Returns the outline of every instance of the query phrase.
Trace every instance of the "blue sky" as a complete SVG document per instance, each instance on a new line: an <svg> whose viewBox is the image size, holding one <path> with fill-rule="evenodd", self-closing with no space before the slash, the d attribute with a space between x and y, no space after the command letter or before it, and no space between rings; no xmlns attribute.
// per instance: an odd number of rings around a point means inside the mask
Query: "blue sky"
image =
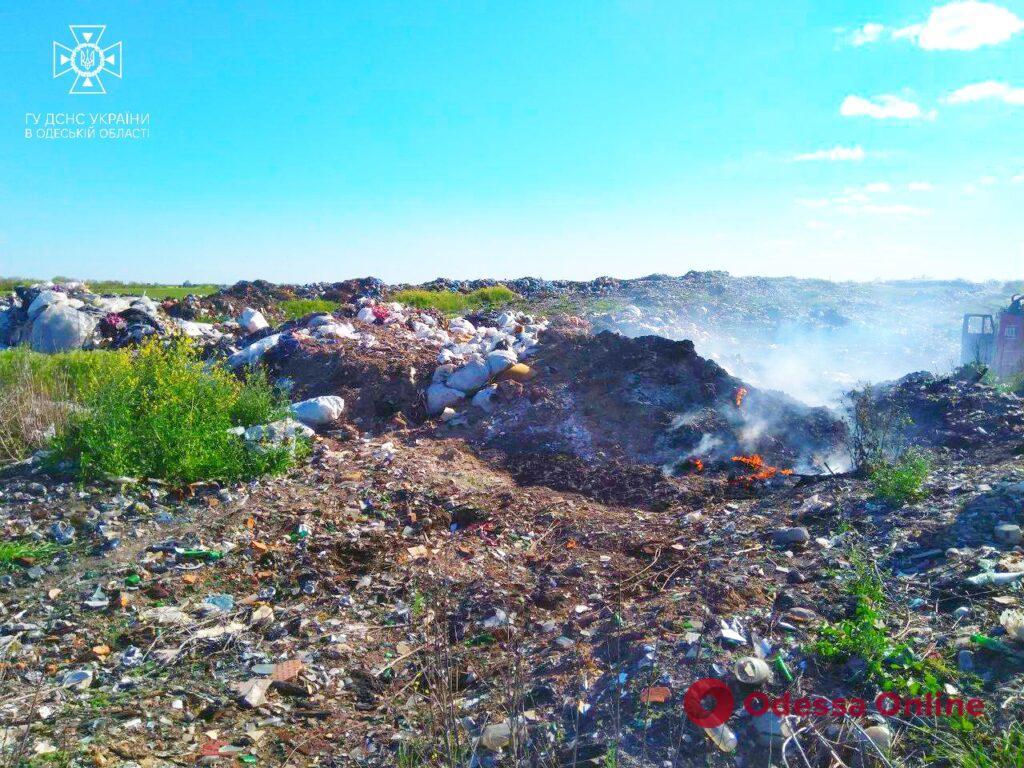
<svg viewBox="0 0 1024 768"><path fill-rule="evenodd" d="M282 281L331 280L372 273L389 281L534 275L582 279L716 268L735 273L865 279L919 276L982 278L1024 276L1024 2L671 2L656 0L345 2L94 2L7 3L0 11L5 88L0 89L0 274L221 282L260 277ZM69 95L70 77L52 78L52 41L72 44L68 24L106 24L103 45L123 41L123 80L104 75L105 95ZM149 112L150 137L135 141L25 140L25 112Z"/></svg>

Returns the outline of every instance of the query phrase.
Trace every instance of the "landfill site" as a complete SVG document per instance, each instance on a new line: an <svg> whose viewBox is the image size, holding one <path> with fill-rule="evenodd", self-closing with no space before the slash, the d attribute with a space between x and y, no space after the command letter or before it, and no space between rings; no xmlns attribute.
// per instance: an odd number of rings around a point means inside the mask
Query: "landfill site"
<svg viewBox="0 0 1024 768"><path fill-rule="evenodd" d="M371 277L297 286L247 281L202 291L90 286L89 280L5 281L0 316L0 766L203 766L691 767L1021 766L1024 756L1024 320L1019 283L950 281L851 283L691 272L628 280L554 281L532 278L389 285Z"/></svg>

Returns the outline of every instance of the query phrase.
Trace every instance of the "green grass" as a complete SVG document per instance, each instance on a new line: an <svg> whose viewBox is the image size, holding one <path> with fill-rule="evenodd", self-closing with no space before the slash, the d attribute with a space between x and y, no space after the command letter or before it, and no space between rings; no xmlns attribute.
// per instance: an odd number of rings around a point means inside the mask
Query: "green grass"
<svg viewBox="0 0 1024 768"><path fill-rule="evenodd" d="M867 554L856 548L849 553L851 567L843 590L855 599L854 617L835 623L826 623L818 631L818 636L808 649L826 663L839 663L855 658L863 660L866 665L863 681L873 683L881 690L913 695L940 692L942 682L956 674L943 662L932 658L918 659L910 645L893 640L889 633L886 618L890 607L885 594L883 577Z"/></svg>
<svg viewBox="0 0 1024 768"><path fill-rule="evenodd" d="M1012 393L1020 395L1024 395L1024 373L1015 374L1007 378L1000 378L989 368L985 373L981 380L985 384L992 386L1001 392L1006 393Z"/></svg>
<svg viewBox="0 0 1024 768"><path fill-rule="evenodd" d="M179 299L191 294L202 296L209 295L219 290L219 286L211 284L195 285L188 286L145 283L126 283L118 281L86 281L87 285L94 293L101 294L126 295L145 295L154 299Z"/></svg>
<svg viewBox="0 0 1024 768"><path fill-rule="evenodd" d="M126 365L126 358L122 355L104 350L86 351L74 351L51 354L45 354L34 352L25 346L0 351L0 391L13 386L27 373L36 384L44 388L49 388L59 382L66 387L72 399L79 401L93 391L117 369Z"/></svg>
<svg viewBox="0 0 1024 768"><path fill-rule="evenodd" d="M0 571L6 571L13 570L18 561L24 559L38 561L50 557L59 550L55 544L48 542L40 542L28 540L8 540L0 542Z"/></svg>
<svg viewBox="0 0 1024 768"><path fill-rule="evenodd" d="M420 768L427 765L426 759L427 759L428 750L422 745L417 743L403 743L399 744L395 757L397 768Z"/></svg>
<svg viewBox="0 0 1024 768"><path fill-rule="evenodd" d="M395 301L421 309L436 309L447 314L454 314L467 311L498 307L513 304L519 299L518 295L503 285L486 288L482 288L466 294L447 291L434 291L415 289L400 291L390 297Z"/></svg>
<svg viewBox="0 0 1024 768"><path fill-rule="evenodd" d="M876 467L870 474L870 480L875 493L880 498L890 503L901 504L921 499L925 496L923 485L931 472L931 461L926 455L916 449L910 449L894 461L884 463Z"/></svg>
<svg viewBox="0 0 1024 768"><path fill-rule="evenodd" d="M927 726L915 735L915 743L922 751L921 759L925 765L938 765L944 768L1024 768L1024 727L1016 722L1003 731L997 731L987 724L975 728L973 721L965 719L965 723L953 723L954 727Z"/></svg>
<svg viewBox="0 0 1024 768"><path fill-rule="evenodd" d="M220 364L208 365L201 360L194 345L184 338L169 342L151 341L134 353L127 350L109 353L122 356L123 362L83 399L84 409L71 414L66 428L54 439L55 458L73 461L81 478L86 479L108 474L156 478L183 484L201 480L233 481L285 470L294 456L288 446L256 451L247 448L244 441L226 431L230 428L274 421L286 415L286 404L260 371L241 381Z"/></svg>
<svg viewBox="0 0 1024 768"><path fill-rule="evenodd" d="M298 319L313 313L331 313L337 309L340 305L338 302L321 299L295 299L289 300L281 301L278 306L285 315L287 319Z"/></svg>
<svg viewBox="0 0 1024 768"><path fill-rule="evenodd" d="M120 367L126 364L126 358L106 351L78 351L47 355L34 352L25 347L0 351L0 465L25 459L34 451L44 447L50 430L63 428L70 413Z"/></svg>
<svg viewBox="0 0 1024 768"><path fill-rule="evenodd" d="M4 293L12 291L18 286L31 285L40 281L32 278L10 277L0 277L0 292L4 292Z"/></svg>

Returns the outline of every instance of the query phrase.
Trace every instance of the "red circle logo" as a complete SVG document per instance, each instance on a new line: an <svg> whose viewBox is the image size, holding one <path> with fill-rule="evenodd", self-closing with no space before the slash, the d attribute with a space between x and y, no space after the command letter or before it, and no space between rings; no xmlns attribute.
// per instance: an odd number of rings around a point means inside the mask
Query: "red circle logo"
<svg viewBox="0 0 1024 768"><path fill-rule="evenodd" d="M683 698L683 708L688 718L696 725L702 728L713 728L724 724L731 716L734 706L734 698L728 686L720 679L707 678L698 680L689 687ZM714 707L710 710L706 709L702 703L704 699L710 697L714 700Z"/></svg>

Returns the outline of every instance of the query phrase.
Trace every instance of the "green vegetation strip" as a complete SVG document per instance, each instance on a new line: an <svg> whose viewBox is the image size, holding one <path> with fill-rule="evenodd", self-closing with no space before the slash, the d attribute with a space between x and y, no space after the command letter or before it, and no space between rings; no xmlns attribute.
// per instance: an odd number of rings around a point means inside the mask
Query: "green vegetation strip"
<svg viewBox="0 0 1024 768"><path fill-rule="evenodd" d="M279 303L279 308L289 320L302 318L310 314L319 313L331 313L337 309L340 305L338 302L321 299L295 299L293 300L284 300Z"/></svg>
<svg viewBox="0 0 1024 768"><path fill-rule="evenodd" d="M35 561L50 557L58 551L58 547L54 543L26 540L12 540L8 541L0 541L0 571L6 571L13 570L18 561Z"/></svg>
<svg viewBox="0 0 1024 768"><path fill-rule="evenodd" d="M400 291L392 295L392 300L421 309L436 309L447 314L453 314L478 309L484 309L510 305L518 301L520 297L504 285L487 288L481 288L469 293L462 293L447 291L434 291L415 289Z"/></svg>

